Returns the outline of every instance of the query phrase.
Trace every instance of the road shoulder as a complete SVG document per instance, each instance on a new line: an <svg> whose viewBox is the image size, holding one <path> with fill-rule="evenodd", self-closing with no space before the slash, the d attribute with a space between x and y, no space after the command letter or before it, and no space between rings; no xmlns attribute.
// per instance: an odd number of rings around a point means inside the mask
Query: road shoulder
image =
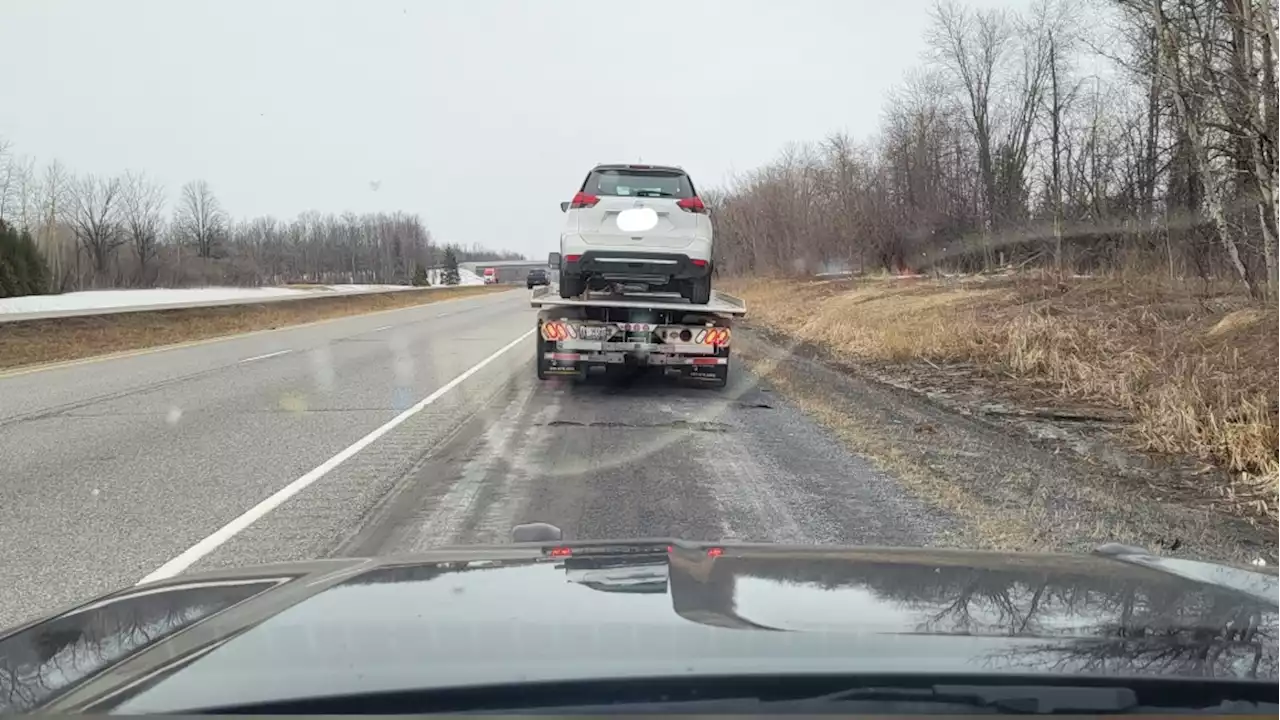
<svg viewBox="0 0 1280 720"><path fill-rule="evenodd" d="M1094 462L1064 450L1054 437L1034 439L1023 429L961 413L910 389L894 386L852 367L838 366L819 349L768 335L757 328L741 328L735 336L735 355L744 366L838 436L853 451L873 459L883 470L895 474L916 497L958 517L965 525L965 543L977 547L1024 550L1087 551L1107 541L1139 545L1158 553L1248 563L1260 558L1274 564L1277 554L1275 533L1221 512L1164 501L1134 473L1118 472L1115 464Z"/></svg>

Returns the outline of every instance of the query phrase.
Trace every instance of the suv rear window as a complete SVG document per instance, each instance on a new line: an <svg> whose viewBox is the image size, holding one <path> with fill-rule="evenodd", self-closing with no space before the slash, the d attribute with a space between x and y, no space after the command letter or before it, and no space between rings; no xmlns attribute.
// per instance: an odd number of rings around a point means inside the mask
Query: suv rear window
<svg viewBox="0 0 1280 720"><path fill-rule="evenodd" d="M649 170L626 168L597 168L590 173L583 185L582 192L600 196L623 196L670 197L679 199L693 197L695 194L689 177L683 172L669 170Z"/></svg>

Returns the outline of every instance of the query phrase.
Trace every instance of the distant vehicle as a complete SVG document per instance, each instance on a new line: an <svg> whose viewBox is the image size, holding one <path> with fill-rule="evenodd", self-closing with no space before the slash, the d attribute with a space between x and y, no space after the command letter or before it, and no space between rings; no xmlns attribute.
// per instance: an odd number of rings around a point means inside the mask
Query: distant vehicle
<svg viewBox="0 0 1280 720"><path fill-rule="evenodd" d="M492 267L488 267L483 270L483 279L485 284L497 284L497 269Z"/></svg>
<svg viewBox="0 0 1280 720"><path fill-rule="evenodd" d="M658 539L563 541L557 527L536 523L514 528L511 544L434 549L429 555L391 558L342 558L199 572L115 591L0 634L0 713L80 713L391 714L452 713L607 715L632 712L698 714L1008 714L1277 716L1277 575L1149 554L1137 548L1105 546L1092 554L1020 554L953 549L783 546Z"/></svg>
<svg viewBox="0 0 1280 720"><path fill-rule="evenodd" d="M559 296L573 299L587 290L601 290L615 283L642 285L653 291L676 292L696 305L710 302L711 288L713 231L709 210L699 197L689 175L681 167L628 164L603 164L592 169L571 201L560 203L566 215L560 240Z"/></svg>
<svg viewBox="0 0 1280 720"><path fill-rule="evenodd" d="M544 286L550 284L549 276L547 270L543 269L536 269L529 271L527 277L527 285L530 290L536 286Z"/></svg>

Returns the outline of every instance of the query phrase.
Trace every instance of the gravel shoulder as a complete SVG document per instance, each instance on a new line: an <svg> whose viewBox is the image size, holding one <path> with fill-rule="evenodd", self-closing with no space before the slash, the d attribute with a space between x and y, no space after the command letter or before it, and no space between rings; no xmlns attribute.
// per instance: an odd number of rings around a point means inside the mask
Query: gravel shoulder
<svg viewBox="0 0 1280 720"><path fill-rule="evenodd" d="M915 497L961 522L957 544L999 549L1085 551L1109 541L1138 545L1161 554L1246 563L1261 559L1273 565L1278 557L1276 532L1239 518L1161 498L1143 479L1147 473L1125 451L1107 441L1105 429L1064 430L1062 423L1041 420L990 397L929 394L882 371L839 362L820 348L747 327L735 334L735 357L768 387L784 396L841 439L850 450L870 458L882 469L895 475ZM1002 408L999 412L981 412L982 406Z"/></svg>

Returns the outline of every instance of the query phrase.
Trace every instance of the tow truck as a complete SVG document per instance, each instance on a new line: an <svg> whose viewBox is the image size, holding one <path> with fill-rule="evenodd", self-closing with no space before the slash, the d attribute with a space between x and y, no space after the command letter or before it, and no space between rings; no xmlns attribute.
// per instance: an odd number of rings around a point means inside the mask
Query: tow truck
<svg viewBox="0 0 1280 720"><path fill-rule="evenodd" d="M727 385L733 320L746 316L745 301L713 289L709 303L694 305L677 293L667 293L615 284L600 291L586 290L575 298L560 298L557 287L543 286L531 290L531 305L538 310L535 359L537 378L566 377L581 380L593 372L616 373L649 367L718 387ZM550 253L549 265L558 266L558 253Z"/></svg>

